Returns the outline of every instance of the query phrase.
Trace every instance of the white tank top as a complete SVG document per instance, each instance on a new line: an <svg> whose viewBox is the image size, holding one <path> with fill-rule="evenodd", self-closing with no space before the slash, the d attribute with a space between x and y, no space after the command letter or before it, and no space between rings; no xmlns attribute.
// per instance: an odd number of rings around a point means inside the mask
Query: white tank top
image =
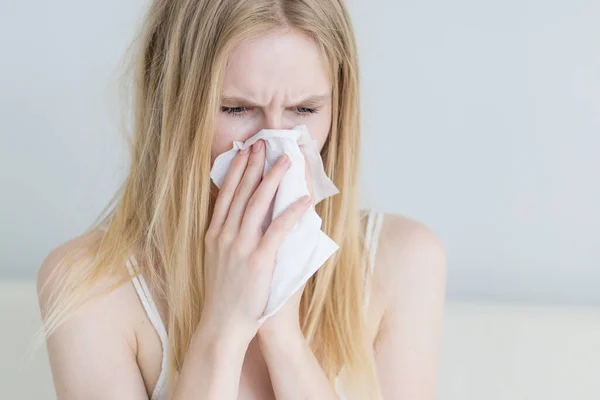
<svg viewBox="0 0 600 400"><path fill-rule="evenodd" d="M146 282L141 274L136 274L135 271L139 271L137 261L133 255L127 260L126 265L132 277L132 281L139 298L148 317L155 329L160 339L162 350L161 370L156 384L153 390L150 400L168 400L168 394L166 378L168 357L167 353L168 349L168 341L166 329L155 304L148 286ZM369 281L367 274L373 274L375 258L379 235L383 220L383 212L370 209L368 213L364 242L367 249L367 256L365 270L365 291L364 311L366 316L370 298L370 288L367 284ZM343 390L336 377L336 391L339 396L343 400Z"/></svg>

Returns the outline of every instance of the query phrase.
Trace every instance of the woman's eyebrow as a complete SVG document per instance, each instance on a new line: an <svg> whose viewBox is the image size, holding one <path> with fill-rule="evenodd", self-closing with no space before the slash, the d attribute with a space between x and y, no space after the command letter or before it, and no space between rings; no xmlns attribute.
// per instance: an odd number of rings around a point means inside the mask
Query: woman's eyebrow
<svg viewBox="0 0 600 400"><path fill-rule="evenodd" d="M331 95L330 93L322 94L312 95L298 101L294 102L294 106L300 104L306 106L311 106L318 105L322 103L326 100L330 99ZM221 102L229 104L242 104L246 106L257 107L263 107L259 104L256 104L253 100L247 99L241 96L233 95L225 95L221 97Z"/></svg>

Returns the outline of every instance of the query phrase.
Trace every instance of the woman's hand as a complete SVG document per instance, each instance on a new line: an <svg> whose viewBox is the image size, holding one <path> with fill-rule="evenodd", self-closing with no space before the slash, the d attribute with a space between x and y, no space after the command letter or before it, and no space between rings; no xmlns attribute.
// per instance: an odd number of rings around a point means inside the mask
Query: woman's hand
<svg viewBox="0 0 600 400"><path fill-rule="evenodd" d="M234 332L247 336L249 341L258 331L258 320L265 309L269 294L276 253L283 239L310 205L310 199L307 195L297 201L275 219L263 235L261 226L280 182L288 168L290 161L287 156L282 156L262 179L265 156L264 142L259 140L249 149L239 152L231 164L217 197L211 222L206 234L205 243L205 303L202 315L201 325L208 326L217 332Z"/></svg>

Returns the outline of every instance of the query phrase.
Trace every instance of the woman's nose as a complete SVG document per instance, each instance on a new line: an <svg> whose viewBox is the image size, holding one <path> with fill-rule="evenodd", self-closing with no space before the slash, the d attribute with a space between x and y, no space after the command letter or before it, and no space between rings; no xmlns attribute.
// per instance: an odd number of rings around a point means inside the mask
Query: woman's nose
<svg viewBox="0 0 600 400"><path fill-rule="evenodd" d="M265 117L264 122L262 129L291 129L295 126L291 121L287 121L284 119L283 112L279 111L280 112L271 112L265 113Z"/></svg>

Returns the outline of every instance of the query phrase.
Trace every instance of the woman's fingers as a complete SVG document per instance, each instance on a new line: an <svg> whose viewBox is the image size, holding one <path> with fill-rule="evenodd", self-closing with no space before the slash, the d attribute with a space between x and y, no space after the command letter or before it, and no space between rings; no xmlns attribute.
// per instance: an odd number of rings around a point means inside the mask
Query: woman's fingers
<svg viewBox="0 0 600 400"><path fill-rule="evenodd" d="M290 160L287 155L283 155L278 158L276 162L267 173L249 201L245 212L240 230L240 235L242 236L262 234L261 230L261 226L267 213L273 198L278 188L281 181L290 165Z"/></svg>
<svg viewBox="0 0 600 400"><path fill-rule="evenodd" d="M227 217L231 203L234 197L237 188L244 174L248 160L249 149L244 150L239 152L238 153L231 163L220 189L219 190L214 209L209 229L217 229L219 232Z"/></svg>
<svg viewBox="0 0 600 400"><path fill-rule="evenodd" d="M303 196L295 202L291 204L288 208L272 221L269 227L265 233L257 250L258 253L267 254L276 254L276 252L286 235L294 226L309 207L311 203L310 196Z"/></svg>
<svg viewBox="0 0 600 400"><path fill-rule="evenodd" d="M231 233L238 232L245 209L250 198L260 183L264 169L265 157L265 148L264 141L258 139L252 146L244 174L238 186L231 204L229 210L223 229Z"/></svg>

